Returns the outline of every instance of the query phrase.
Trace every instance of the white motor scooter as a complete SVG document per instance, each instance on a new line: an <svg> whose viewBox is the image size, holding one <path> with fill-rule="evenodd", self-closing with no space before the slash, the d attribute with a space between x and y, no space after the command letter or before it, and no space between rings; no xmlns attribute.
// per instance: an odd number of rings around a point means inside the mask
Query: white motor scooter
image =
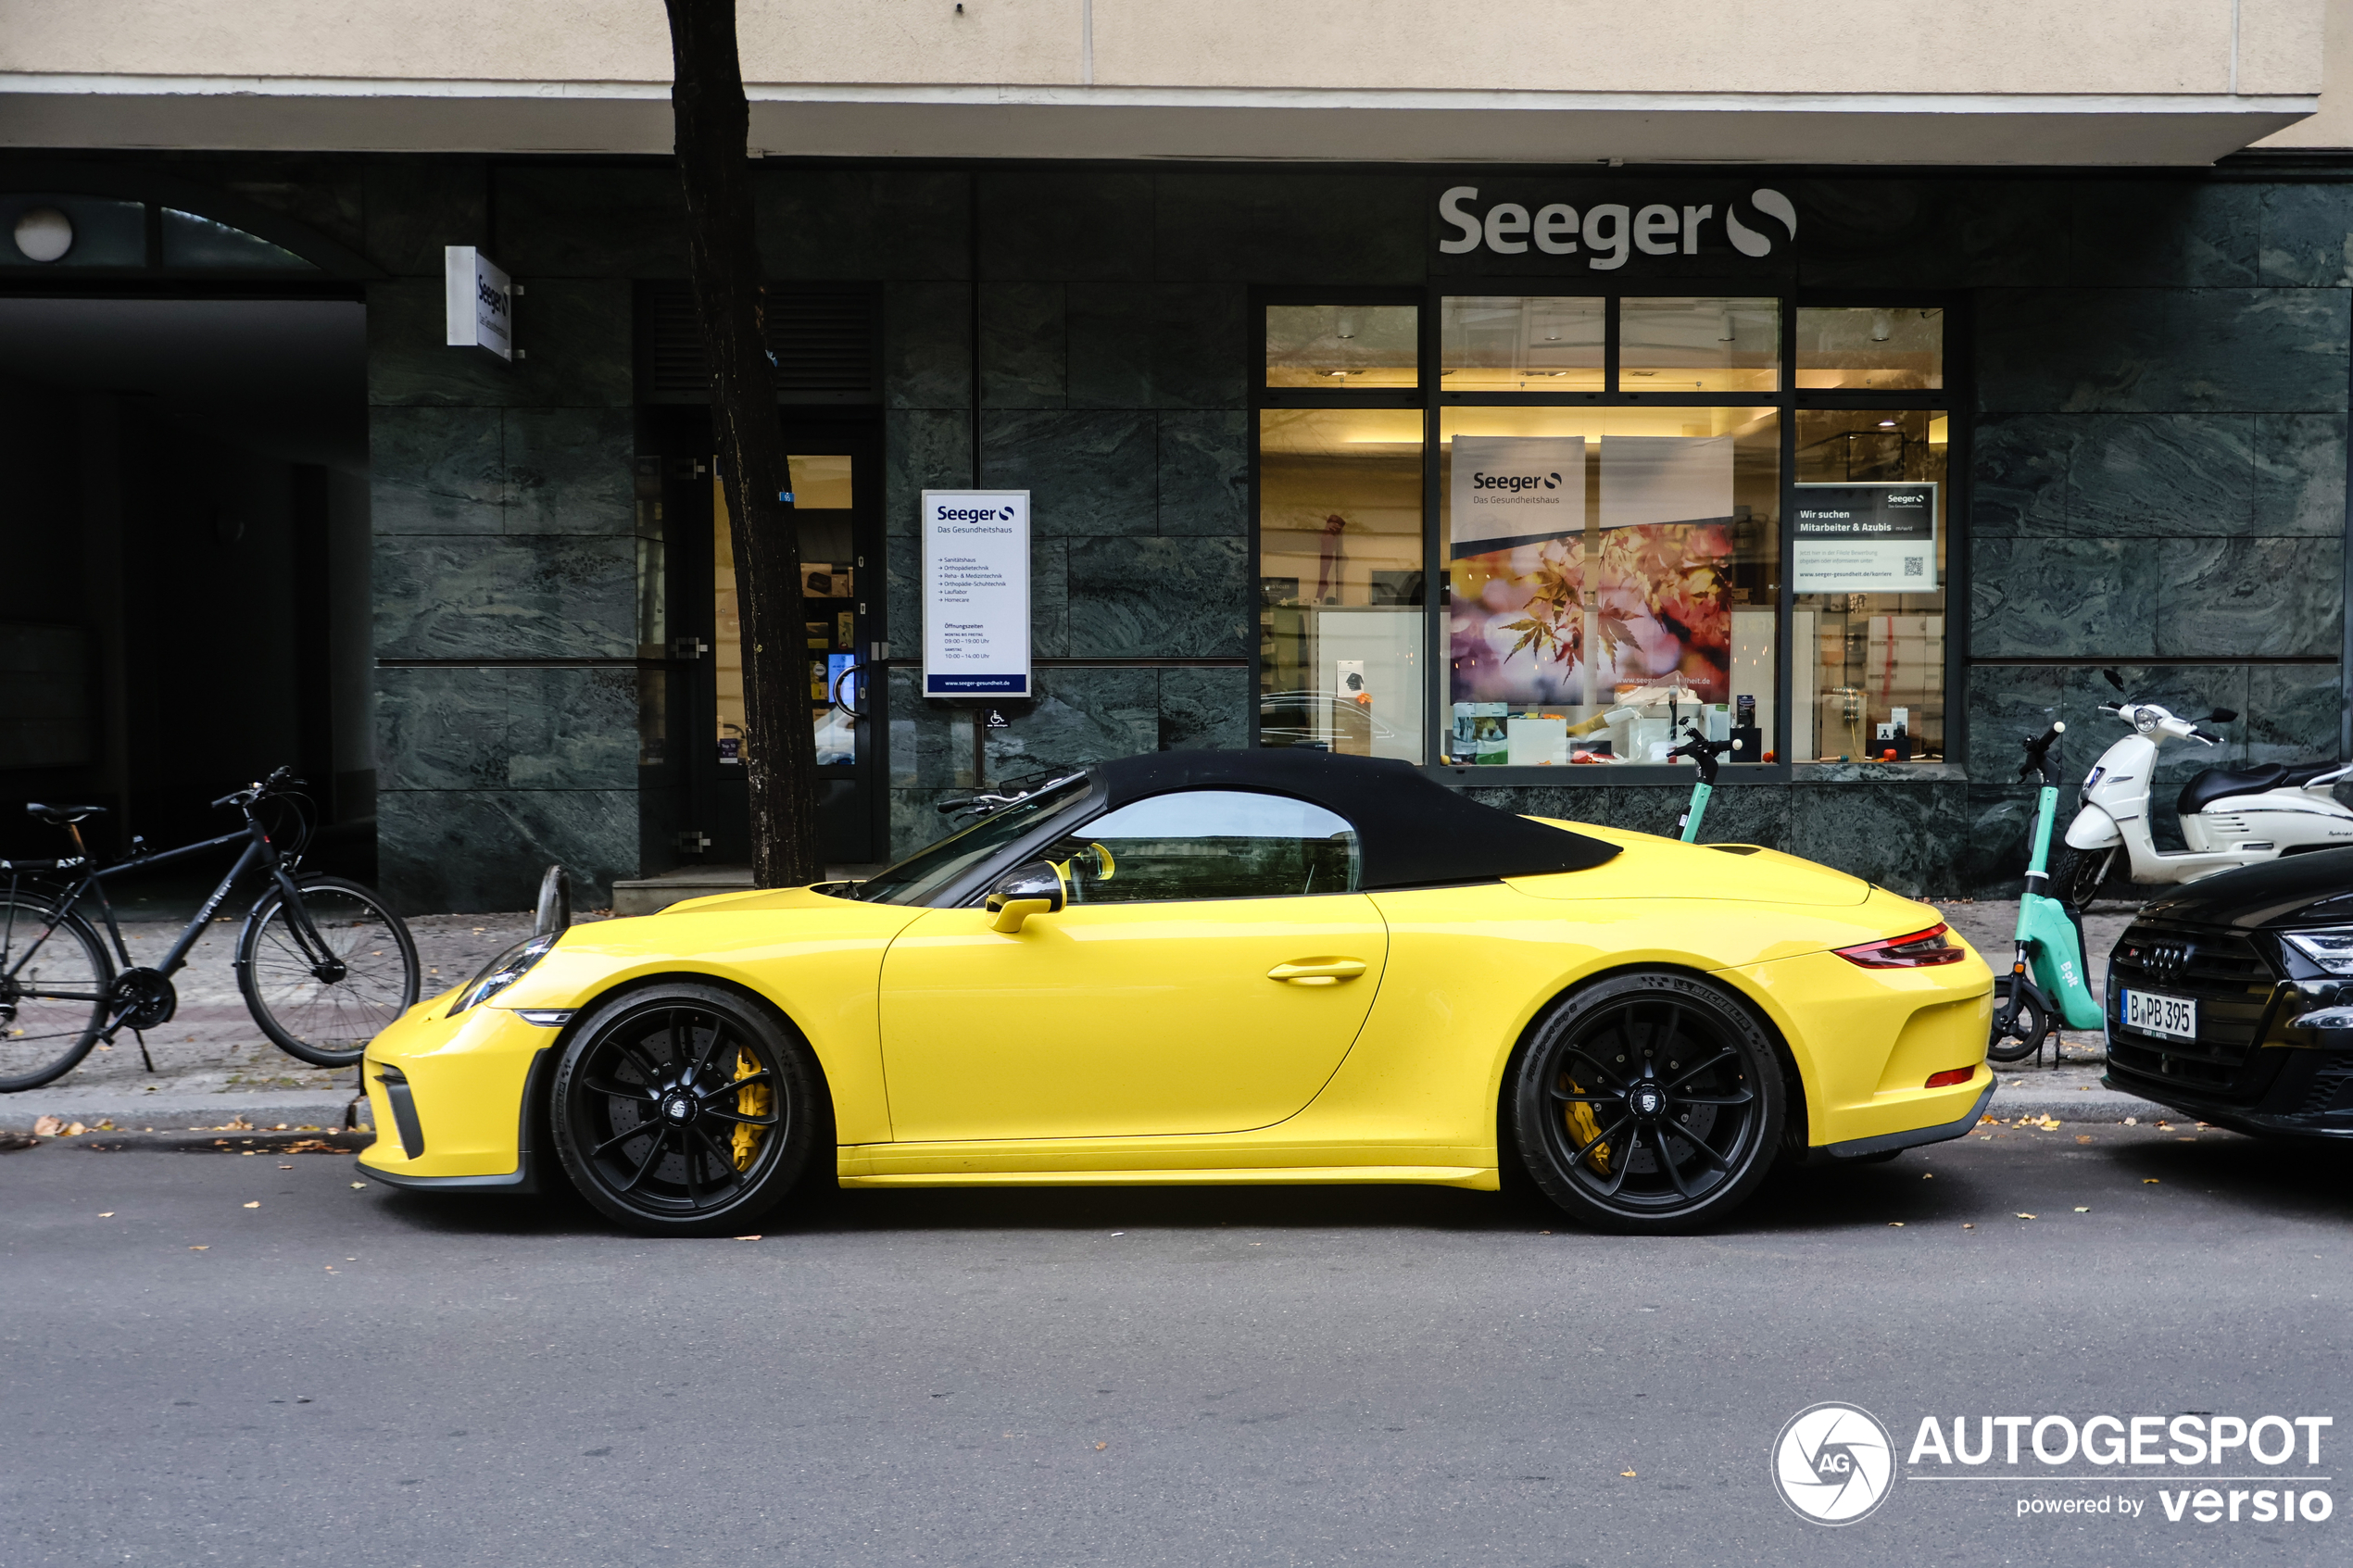
<svg viewBox="0 0 2353 1568"><path fill-rule="evenodd" d="M2080 909L2113 873L2138 884L2175 884L2307 850L2353 845L2353 813L2334 798L2332 786L2353 772L2353 765L2331 762L2203 770L2183 785L2177 803L2184 850L2160 852L2153 842L2148 813L2150 787L2162 745L2175 738L2211 746L2221 739L2196 727L2200 721L2229 722L2236 714L2218 709L2203 721L2185 720L2151 702L2101 706L2133 730L2107 750L2081 786L2082 808L2065 833L2065 848L2050 869L2053 892ZM2112 671L2104 672L2121 692L2121 681Z"/></svg>

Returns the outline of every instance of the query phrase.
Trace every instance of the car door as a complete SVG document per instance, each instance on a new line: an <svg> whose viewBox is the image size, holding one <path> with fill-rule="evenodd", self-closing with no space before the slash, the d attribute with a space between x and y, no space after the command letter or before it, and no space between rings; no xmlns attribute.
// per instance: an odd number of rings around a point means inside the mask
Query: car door
<svg viewBox="0 0 2353 1568"><path fill-rule="evenodd" d="M1387 956L1387 929L1371 899L1356 890L1356 836L1343 818L1304 801L1248 790L1192 790L1148 797L1113 809L1045 851L1063 872L1066 907L1002 935L981 908L932 909L894 941L881 971L881 1021L894 1137L919 1141L1205 1134L1252 1129L1284 1120L1311 1100L1348 1052L1371 1006Z"/></svg>

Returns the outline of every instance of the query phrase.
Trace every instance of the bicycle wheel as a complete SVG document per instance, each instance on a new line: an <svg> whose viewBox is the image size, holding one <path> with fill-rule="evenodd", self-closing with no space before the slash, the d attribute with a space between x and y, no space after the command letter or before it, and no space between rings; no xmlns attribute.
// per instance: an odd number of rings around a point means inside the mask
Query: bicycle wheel
<svg viewBox="0 0 2353 1568"><path fill-rule="evenodd" d="M325 951L324 960L315 959L292 927L283 896L273 888L257 907L240 941L237 961L239 985L252 1016L273 1043L298 1060L327 1068L359 1063L370 1040L416 1002L422 970L407 924L373 891L355 882L315 875L297 884L302 904Z"/></svg>
<svg viewBox="0 0 2353 1568"><path fill-rule="evenodd" d="M114 965L96 932L77 914L60 913L56 905L20 893L0 896L0 1093L20 1092L43 1085L68 1073L89 1052L106 1023Z"/></svg>

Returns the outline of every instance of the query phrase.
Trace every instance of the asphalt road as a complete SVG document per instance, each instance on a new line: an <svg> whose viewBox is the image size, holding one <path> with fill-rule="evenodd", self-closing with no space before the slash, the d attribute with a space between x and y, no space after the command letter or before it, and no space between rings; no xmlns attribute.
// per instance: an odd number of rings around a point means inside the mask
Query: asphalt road
<svg viewBox="0 0 2353 1568"><path fill-rule="evenodd" d="M433 1198L359 1188L345 1156L90 1152L56 1144L0 1160L0 1564L1465 1564L2343 1562L2353 1538L2353 1354L2347 1348L2353 1149L2291 1150L2208 1131L2070 1127L1973 1137L1878 1167L1781 1175L1731 1229L1699 1238L1626 1240L1576 1233L1516 1198L1406 1189L834 1193L755 1240L651 1243L613 1235L571 1201ZM2064 1415L2332 1416L2320 1463L2180 1468L1904 1464L1922 1418ZM1769 1457L1792 1415L1830 1399L1862 1405L1894 1432L1897 1473L1875 1514L1836 1530L1801 1521L1776 1495ZM2272 1471L2332 1499L2326 1523L2167 1522L2158 1492ZM2143 1512L2019 1516L2020 1502L2120 1498Z"/></svg>

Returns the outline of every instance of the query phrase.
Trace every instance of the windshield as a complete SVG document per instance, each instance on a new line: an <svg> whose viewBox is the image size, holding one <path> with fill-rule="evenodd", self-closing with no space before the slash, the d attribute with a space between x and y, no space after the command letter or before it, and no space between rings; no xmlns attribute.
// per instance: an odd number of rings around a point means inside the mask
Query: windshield
<svg viewBox="0 0 2353 1568"><path fill-rule="evenodd" d="M1061 809L1084 797L1092 785L1083 773L995 811L856 885L853 895L863 901L915 905L924 901Z"/></svg>

